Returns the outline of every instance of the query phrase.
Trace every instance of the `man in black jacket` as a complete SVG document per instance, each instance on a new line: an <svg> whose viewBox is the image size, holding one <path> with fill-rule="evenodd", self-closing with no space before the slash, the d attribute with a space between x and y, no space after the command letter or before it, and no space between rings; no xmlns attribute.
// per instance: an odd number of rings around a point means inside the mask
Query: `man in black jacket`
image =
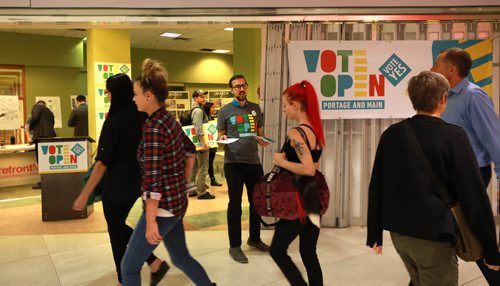
<svg viewBox="0 0 500 286"><path fill-rule="evenodd" d="M88 136L88 107L86 103L86 98L82 95L78 95L76 99L77 107L72 110L68 122L68 127L75 127L74 132L74 136Z"/></svg>
<svg viewBox="0 0 500 286"><path fill-rule="evenodd" d="M54 115L50 109L46 105L45 101L40 100L32 107L31 117L29 125L29 129L32 134L31 142L36 144L35 149L37 163L38 161L38 142L40 138L47 137L57 137L54 127L55 122L54 119ZM41 184L39 183L32 187L34 189L41 189Z"/></svg>
<svg viewBox="0 0 500 286"><path fill-rule="evenodd" d="M454 244L456 240L455 223L450 211L439 196L425 170L421 167L412 150L404 132L402 122L391 126L382 134L377 150L369 190L368 223L367 245L373 248L378 255L382 252L382 230L390 231L392 240L410 275L414 285L458 285L458 268ZM466 219L484 249L484 261L489 268L498 271L500 263L500 257L496 241L495 226L490 203L472 149L465 132L461 127L449 124L439 118L446 108L449 84L442 75L431 72L422 72L410 80L408 88L409 97L417 113L414 117L404 120L409 122L434 172L455 200L461 203Z"/></svg>
<svg viewBox="0 0 500 286"><path fill-rule="evenodd" d="M56 133L54 129L54 115L50 109L46 105L45 101L40 100L33 106L31 116L31 120L29 126L30 131L33 131L33 136L32 141L37 142L39 138L46 137L56 137Z"/></svg>

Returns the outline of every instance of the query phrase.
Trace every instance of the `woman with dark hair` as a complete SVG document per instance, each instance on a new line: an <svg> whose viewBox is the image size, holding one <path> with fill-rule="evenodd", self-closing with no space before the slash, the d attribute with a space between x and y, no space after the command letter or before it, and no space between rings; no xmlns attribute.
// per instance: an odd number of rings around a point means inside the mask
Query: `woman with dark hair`
<svg viewBox="0 0 500 286"><path fill-rule="evenodd" d="M209 151L209 161L208 172L211 182L211 186L222 186L222 184L217 181L214 174L214 170L213 165L217 150L217 148L210 148ZM214 115L216 111L216 109L214 103L208 101L203 105L203 109L208 118L209 121L214 120L213 114Z"/></svg>
<svg viewBox="0 0 500 286"><path fill-rule="evenodd" d="M184 272L196 285L212 285L207 274L200 264L190 255L186 245L183 220L187 207L186 181L190 177L193 165L196 148L173 117L165 108L165 100L168 94L168 86L167 73L163 66L149 58L143 62L143 73L134 81L134 100L139 110L147 113L149 117L144 124L142 138L137 150L137 155L140 165L142 177L141 187L144 211L129 242L128 247L122 262L122 272L124 280L124 285L141 285L140 271L142 264L162 240L174 265Z"/></svg>
<svg viewBox="0 0 500 286"><path fill-rule="evenodd" d="M325 141L319 110L318 100L313 86L306 80L288 87L284 92L282 99L284 112L289 120L293 120L298 123L298 127L291 129L288 133L284 148L284 153L275 153L272 161L275 165L288 170L297 175L314 176L319 167L319 161ZM309 285L323 285L322 270L316 252L316 247L320 230L318 216L309 215L304 222L299 219L293 220L280 219L276 226L270 250L271 257L277 264L291 285L308 285L304 280L300 272L287 253L288 247L298 235L300 239L300 254L307 272ZM310 204L316 204L313 202L304 202Z"/></svg>
<svg viewBox="0 0 500 286"><path fill-rule="evenodd" d="M146 118L146 114L138 111L133 101L133 88L131 80L126 74L120 73L107 79L105 92L111 103L110 109L100 135L95 165L91 175L78 198L74 202L73 209L80 210L85 209L89 197L98 183L103 179L102 203L113 253L119 284L122 283L120 264L133 231L126 223L126 219L130 211L140 194L140 169L135 155L140 138L142 125ZM164 276L169 268L166 262L151 254L147 260L151 270L151 285L156 285Z"/></svg>

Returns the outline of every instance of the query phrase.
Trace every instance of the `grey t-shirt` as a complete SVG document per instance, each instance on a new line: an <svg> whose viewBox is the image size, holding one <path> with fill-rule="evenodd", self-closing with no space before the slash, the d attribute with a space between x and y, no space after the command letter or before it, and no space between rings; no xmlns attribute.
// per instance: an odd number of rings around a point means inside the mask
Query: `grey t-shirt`
<svg viewBox="0 0 500 286"><path fill-rule="evenodd" d="M192 109L191 118L192 122L196 131L197 136L203 136L204 134L203 129L203 125L204 123L208 123L208 117L203 110L201 106L197 105Z"/></svg>
<svg viewBox="0 0 500 286"><path fill-rule="evenodd" d="M258 104L248 102L244 107L236 106L237 102L234 101L221 108L217 116L217 129L225 131L228 138L241 138L237 141L230 144L226 144L224 148L225 152L224 159L224 163L237 163L260 164L258 153L257 132L258 128L260 128L264 125L262 113Z"/></svg>

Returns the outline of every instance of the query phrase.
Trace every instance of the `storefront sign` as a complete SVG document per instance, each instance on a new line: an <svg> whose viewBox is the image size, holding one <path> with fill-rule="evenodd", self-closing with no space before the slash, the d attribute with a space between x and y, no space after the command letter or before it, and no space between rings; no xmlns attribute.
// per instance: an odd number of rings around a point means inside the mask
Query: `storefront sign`
<svg viewBox="0 0 500 286"><path fill-rule="evenodd" d="M8 153L0 154L0 187L14 186L30 184L34 184L40 181L40 177L38 172L38 168L35 156L35 152L33 151L31 152Z"/></svg>
<svg viewBox="0 0 500 286"><path fill-rule="evenodd" d="M39 174L73 172L87 172L89 164L88 151L90 147L90 143L85 140L80 141L60 142L44 142L38 144L39 168Z"/></svg>
<svg viewBox="0 0 500 286"><path fill-rule="evenodd" d="M207 123L203 124L203 129L205 141L206 141L210 148L217 148L218 146L216 142L218 137L218 132L216 127L218 122L215 120ZM182 128L194 144L197 150L203 150L203 145L197 135L193 125L183 126Z"/></svg>
<svg viewBox="0 0 500 286"><path fill-rule="evenodd" d="M488 92L492 73L492 48L491 41L394 41L390 42L374 41L350 41L346 42L322 41L291 41L289 46L290 80L292 84L307 79L315 88L319 102L322 119L351 118L402 118L409 117L415 114L406 91L409 79L422 71L429 70L440 51L449 47L460 47L469 52L479 68L471 70L471 74L480 73L474 80Z"/></svg>

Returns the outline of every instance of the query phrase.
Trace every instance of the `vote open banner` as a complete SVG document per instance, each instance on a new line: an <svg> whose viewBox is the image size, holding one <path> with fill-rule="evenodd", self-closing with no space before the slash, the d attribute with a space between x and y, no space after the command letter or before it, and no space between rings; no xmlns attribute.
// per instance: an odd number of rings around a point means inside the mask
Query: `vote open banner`
<svg viewBox="0 0 500 286"><path fill-rule="evenodd" d="M341 119L402 118L410 117L415 114L407 93L408 80L421 72L430 70L434 61L441 51L447 48L455 47L462 48L470 54L473 61L469 79L480 86L491 96L492 84L492 40L470 40L466 41L290 41L288 52L291 84L307 79L315 88L318 98L322 119Z"/></svg>
<svg viewBox="0 0 500 286"><path fill-rule="evenodd" d="M204 136L205 140L210 148L218 148L217 140L218 136L218 132L216 127L218 121L214 120L203 124L203 128ZM203 145L197 135L193 124L188 126L183 126L182 128L185 133L191 140L195 146L198 152L203 149Z"/></svg>

